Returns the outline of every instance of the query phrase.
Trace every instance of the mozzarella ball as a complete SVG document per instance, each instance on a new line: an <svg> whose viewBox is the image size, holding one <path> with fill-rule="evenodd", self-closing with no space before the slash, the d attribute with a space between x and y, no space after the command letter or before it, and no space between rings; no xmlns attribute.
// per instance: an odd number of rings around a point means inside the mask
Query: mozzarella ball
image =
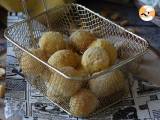
<svg viewBox="0 0 160 120"><path fill-rule="evenodd" d="M79 77L87 77L89 74L84 68L83 66L79 66L76 70L77 70ZM87 87L88 83L88 81L87 80L83 80L83 84L82 87Z"/></svg>
<svg viewBox="0 0 160 120"><path fill-rule="evenodd" d="M83 77L88 76L89 73L88 73L82 65L81 65L76 69L80 77Z"/></svg>
<svg viewBox="0 0 160 120"><path fill-rule="evenodd" d="M85 89L81 89L80 91L75 94L75 95L71 97L69 105L70 107L70 111L74 116L81 117L85 117L89 115L90 113L94 112L97 107L99 102L95 95L89 90Z"/></svg>
<svg viewBox="0 0 160 120"><path fill-rule="evenodd" d="M97 40L93 42L90 46L91 47L101 47L107 51L105 52L107 52L110 59L110 65L114 64L116 60L117 56L117 52L115 47L113 46L111 42L105 39L97 39Z"/></svg>
<svg viewBox="0 0 160 120"><path fill-rule="evenodd" d="M45 69L44 69L42 74L40 75L40 79L44 80L46 83L48 82L51 76L52 72L47 68Z"/></svg>
<svg viewBox="0 0 160 120"><path fill-rule="evenodd" d="M4 74L5 75L6 72L4 68L0 68L0 76L1 78Z"/></svg>
<svg viewBox="0 0 160 120"><path fill-rule="evenodd" d="M47 87L48 91L47 93L51 95L50 96L54 95L55 97L55 95L58 96L69 97L73 95L80 89L82 85L82 81L74 80L69 80L65 78L61 75L59 73L53 72L48 83ZM74 77L78 76L78 74L76 70L74 68L70 67L64 67L63 69L62 67L62 72L63 72L68 75L73 77L74 75Z"/></svg>
<svg viewBox="0 0 160 120"><path fill-rule="evenodd" d="M50 90L52 89L48 90L47 91L47 97L52 101L59 104L66 103L68 99L66 97L58 96L51 94L50 95L51 91Z"/></svg>
<svg viewBox="0 0 160 120"><path fill-rule="evenodd" d="M80 58L78 54L70 50L60 50L56 52L49 58L48 62L49 64L58 68L61 68L67 66L77 67L78 66L80 62Z"/></svg>
<svg viewBox="0 0 160 120"><path fill-rule="evenodd" d="M71 42L73 46L73 48L74 46L76 50L83 53L94 40L96 39L94 35L88 31L80 30L76 30L78 31L73 32L70 37Z"/></svg>
<svg viewBox="0 0 160 120"><path fill-rule="evenodd" d="M61 33L57 32L50 32L52 31L48 32L43 33L43 34L39 41L39 45L42 50L46 52L47 56L49 57L54 53L59 50L64 49L65 49L65 43L63 37L63 35Z"/></svg>
<svg viewBox="0 0 160 120"><path fill-rule="evenodd" d="M84 68L90 73L98 72L109 67L109 58L108 54L103 48L97 47L91 47L87 49L84 53L82 57L82 59L81 63Z"/></svg>
<svg viewBox="0 0 160 120"><path fill-rule="evenodd" d="M118 70L116 70L114 71L109 73L101 76L95 79L89 81L89 87L90 89L95 95L99 97L110 96L115 93L123 89L124 87L125 89L125 80L122 72Z"/></svg>
<svg viewBox="0 0 160 120"><path fill-rule="evenodd" d="M20 63L21 68L23 73L33 75L38 75L42 73L45 68L45 65L40 62L28 54L24 52L22 55ZM31 53L40 59L44 61L47 61L47 58L45 54L42 50L38 48L39 49L31 49Z"/></svg>

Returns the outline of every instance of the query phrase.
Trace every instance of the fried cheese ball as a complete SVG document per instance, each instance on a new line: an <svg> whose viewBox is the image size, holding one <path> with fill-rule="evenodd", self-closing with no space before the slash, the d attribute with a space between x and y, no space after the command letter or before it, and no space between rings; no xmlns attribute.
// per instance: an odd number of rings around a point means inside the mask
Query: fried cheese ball
<svg viewBox="0 0 160 120"><path fill-rule="evenodd" d="M48 82L50 78L52 73L49 69L49 68L46 67L43 71L43 72L40 76L40 78L46 82L47 83Z"/></svg>
<svg viewBox="0 0 160 120"><path fill-rule="evenodd" d="M5 95L5 90L6 92L5 88L5 85L0 84L0 98L3 98Z"/></svg>
<svg viewBox="0 0 160 120"><path fill-rule="evenodd" d="M81 117L86 117L91 113L95 111L95 110L98 106L99 101L98 100L97 98L90 90L86 89L81 89L80 91L75 94L75 95L71 97L69 105L70 107L70 111L74 116Z"/></svg>
<svg viewBox="0 0 160 120"><path fill-rule="evenodd" d="M48 62L49 64L58 68L61 68L67 66L77 67L78 66L80 62L80 58L78 54L70 50L60 50L56 52L49 58Z"/></svg>
<svg viewBox="0 0 160 120"><path fill-rule="evenodd" d="M43 71L45 69L45 65L44 65L40 62L31 56L24 52L22 55L20 63L21 68L23 73L33 75L40 75ZM44 52L39 48L37 49L31 49L31 53L40 59L44 61L47 61L47 58Z"/></svg>
<svg viewBox="0 0 160 120"><path fill-rule="evenodd" d="M80 30L76 30L78 31L73 32L70 37L71 43L76 50L83 53L94 40L96 40L95 36L91 33L88 31Z"/></svg>
<svg viewBox="0 0 160 120"><path fill-rule="evenodd" d="M124 87L125 89L125 81L124 76L122 72L118 70L116 70L114 71L109 73L101 76L95 79L89 81L89 87L92 92L98 97L102 97L109 96L123 89Z"/></svg>
<svg viewBox="0 0 160 120"><path fill-rule="evenodd" d="M66 103L67 98L65 97L59 96L53 95L55 94L50 94L52 89L47 89L47 96L50 100L55 102L59 104L64 103Z"/></svg>
<svg viewBox="0 0 160 120"><path fill-rule="evenodd" d="M89 73L85 70L83 66L82 65L80 66L76 69L78 73L79 77L85 77L89 75ZM86 80L84 80L83 83L82 87L86 87L88 85L88 81Z"/></svg>
<svg viewBox="0 0 160 120"><path fill-rule="evenodd" d="M80 77L84 77L88 75L89 74L84 68L81 64L77 69L76 69Z"/></svg>
<svg viewBox="0 0 160 120"><path fill-rule="evenodd" d="M48 88L46 89L51 90L47 92L48 96L58 96L69 97L73 95L80 89L82 85L82 81L74 80L69 80L65 78L61 75L59 73L54 72L51 76L47 86ZM72 67L65 67L61 69L63 70L62 71L68 75L72 76L76 76L74 77L78 76L78 74L76 70Z"/></svg>
<svg viewBox="0 0 160 120"><path fill-rule="evenodd" d="M108 55L110 59L110 65L114 64L116 60L117 56L117 52L115 47L113 46L111 42L105 39L97 39L97 40L93 42L90 46L91 47L101 47L105 49L108 54Z"/></svg>
<svg viewBox="0 0 160 120"><path fill-rule="evenodd" d="M61 33L57 32L50 32L52 31L48 32L43 33L43 34L39 41L39 45L42 50L46 52L47 56L49 57L54 53L59 50L64 49L65 49L65 42L63 38L63 35Z"/></svg>
<svg viewBox="0 0 160 120"><path fill-rule="evenodd" d="M82 65L85 69L87 71L90 73L98 72L109 67L109 58L108 54L103 48L99 47L91 47L87 49L84 53L82 57L81 63Z"/></svg>

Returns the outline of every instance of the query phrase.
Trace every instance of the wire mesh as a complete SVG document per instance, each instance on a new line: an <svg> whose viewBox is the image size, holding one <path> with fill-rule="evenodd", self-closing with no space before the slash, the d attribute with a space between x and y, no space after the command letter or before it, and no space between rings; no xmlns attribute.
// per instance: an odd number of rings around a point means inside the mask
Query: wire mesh
<svg viewBox="0 0 160 120"><path fill-rule="evenodd" d="M25 20L7 28L5 32L5 37L11 42L15 45L14 50L20 63L23 52L32 56L36 60L42 64L46 64L45 69L52 69L57 71L62 76L71 80L89 80L104 75L113 70L117 69L141 55L144 54L148 47L148 43L142 38L132 33L127 31L121 27L106 19L97 14L83 6L76 4L71 4L62 6L58 8L54 8L43 13L33 18ZM64 34L68 37L74 29L79 29L88 30L95 34L99 38L104 38L110 40L119 50L119 56L125 58L124 60L120 60L110 68L91 76L81 77L73 77L69 76L53 66L51 66L46 62L34 55L30 50L32 48L38 48L39 39L44 32L51 30L60 32ZM45 95L47 95L47 90L46 81L41 74L29 75L25 74L28 81ZM118 92L111 97L100 98L100 105L98 109L101 109L110 104L120 99L124 94L124 90ZM51 101L70 114L68 98L58 98L62 102L58 102L54 99L51 99ZM49 16L47 21L45 21L46 17L46 13L48 17ZM50 28L46 27L47 26L49 21ZM34 44L32 39L34 36ZM32 35L30 33L32 28ZM117 87L116 85L112 87ZM30 25L27 24L30 23Z"/></svg>

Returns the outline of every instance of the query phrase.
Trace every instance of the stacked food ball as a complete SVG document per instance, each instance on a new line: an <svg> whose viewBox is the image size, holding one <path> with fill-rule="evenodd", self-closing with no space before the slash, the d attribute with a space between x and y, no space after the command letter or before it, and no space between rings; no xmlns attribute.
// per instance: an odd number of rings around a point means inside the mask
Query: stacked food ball
<svg viewBox="0 0 160 120"><path fill-rule="evenodd" d="M108 68L116 62L117 57L117 53L116 49L110 41L103 38L98 38L92 33L88 31L82 30L78 30L73 32L70 37L66 41L64 35L58 32L45 32L42 36L39 41L39 48L35 49L31 49L31 53L43 61L58 69L65 74L71 77L82 77L95 74L96 72L100 72ZM99 99L103 97L107 97L111 96L125 87L125 82L123 74L121 71L117 70L114 71L94 79L88 81L82 80L67 79L58 73L54 71L50 68L45 67L42 63L36 60L31 56L25 53L23 53L21 60L21 66L23 73L30 75L39 76L44 79L47 89L47 96L52 100L57 103L64 103L66 98L70 100L67 104L69 105L71 113L76 116L85 117L96 110L100 103ZM65 42L68 41L68 43Z"/></svg>

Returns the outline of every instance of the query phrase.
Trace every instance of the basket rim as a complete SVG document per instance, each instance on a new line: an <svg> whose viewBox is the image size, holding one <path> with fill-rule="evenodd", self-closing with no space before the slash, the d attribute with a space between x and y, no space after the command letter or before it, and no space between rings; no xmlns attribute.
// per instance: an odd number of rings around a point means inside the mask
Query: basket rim
<svg viewBox="0 0 160 120"><path fill-rule="evenodd" d="M89 80L94 79L100 76L108 73L119 68L120 68L126 64L132 61L140 56L141 56L146 53L149 47L149 43L143 38L131 32L117 24L104 17L97 13L89 9L82 5L73 3L72 4L68 4L64 5L65 7L70 6L77 6L82 8L97 16L102 19L114 25L119 28L125 32L126 32L138 38L146 44L146 48L141 52L138 53L134 56L132 56L128 58L127 59L122 61L117 64L115 64L108 68L94 74L90 76L73 77L70 76L64 73L59 69L54 66L52 66L46 62L42 61L42 60L35 56L28 50L27 50L14 41L8 34L8 31L13 28L17 26L18 25L22 25L20 24L31 22L29 21L33 20L39 16L43 15L50 11L57 8L53 8L43 12L40 14L31 18L23 20L12 25L6 28L4 32L4 37L14 45L31 56L35 59L37 60L54 71L58 73L64 77L69 80Z"/></svg>

